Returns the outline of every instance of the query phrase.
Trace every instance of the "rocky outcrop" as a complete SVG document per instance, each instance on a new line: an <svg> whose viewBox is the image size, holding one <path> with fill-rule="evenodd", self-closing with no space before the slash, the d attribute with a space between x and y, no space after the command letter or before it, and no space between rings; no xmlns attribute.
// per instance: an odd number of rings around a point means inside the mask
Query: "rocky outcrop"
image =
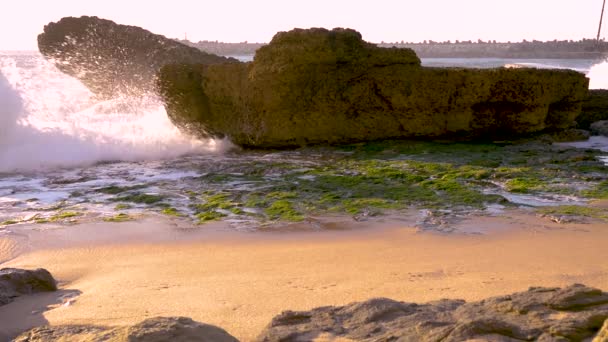
<svg viewBox="0 0 608 342"><path fill-rule="evenodd" d="M50 23L44 27L44 32L38 36L38 46L41 53L63 72L79 79L96 95L103 99L111 98L122 95L138 95L148 92L155 92L154 81L157 71L164 65L170 63L193 63L212 64L232 62L236 60L209 54L138 27L117 24L112 21L94 17L84 16L79 18L71 17L63 18L56 23Z"/></svg>
<svg viewBox="0 0 608 342"><path fill-rule="evenodd" d="M580 115L576 119L579 128L585 129L589 129L592 123L603 120L608 120L608 89L590 89L582 104L582 110Z"/></svg>
<svg viewBox="0 0 608 342"><path fill-rule="evenodd" d="M17 337L14 342L51 342L60 340L65 341L97 341L120 342L163 342L167 341L184 342L238 342L238 340L222 329L215 326L197 322L185 317L158 317L148 319L134 326L113 328L93 326L46 326L33 329Z"/></svg>
<svg viewBox="0 0 608 342"><path fill-rule="evenodd" d="M608 341L608 293L578 283L562 289L534 287L526 291L469 303L462 300L451 300L447 299L421 304L402 302L384 298L378 298L336 307L328 306L300 312L286 311L275 317L256 340L263 342L329 340L370 341L436 341L453 342L477 339L481 341L573 341L592 340L598 342ZM14 339L18 342L83 341L108 341L113 342L132 341L198 341L237 342L235 338L222 329L215 326L197 322L185 317L156 317L128 327L70 326L47 326L35 328Z"/></svg>
<svg viewBox="0 0 608 342"><path fill-rule="evenodd" d="M56 281L48 271L44 269L28 270L9 268L0 269L0 305L4 305L9 303L19 296L42 292L56 291L57 289Z"/></svg>
<svg viewBox="0 0 608 342"><path fill-rule="evenodd" d="M601 120L603 121L598 121L591 124L590 128L592 133L596 135L600 135L607 136L608 138L608 120Z"/></svg>
<svg viewBox="0 0 608 342"><path fill-rule="evenodd" d="M237 145L261 148L279 148L315 144L335 144L394 138L503 138L532 133L547 129L559 130L571 126L580 112L581 102L587 95L588 80L582 74L568 70L500 69L487 70L423 68L414 52L409 49L383 48L364 42L358 32L348 29L297 29L278 33L268 45L259 49L252 63L239 63L228 65L201 65L181 63L162 67L159 77L159 88L170 117L179 128L202 137L228 137Z"/></svg>
<svg viewBox="0 0 608 342"><path fill-rule="evenodd" d="M327 339L338 338L360 341L462 341L473 339L488 341L580 341L595 336L608 317L608 293L581 285L574 285L563 289L553 288L531 288L527 291L505 296L495 297L476 302L466 303L460 300L444 300L423 304L407 303L381 298L339 307L324 307L302 312L287 311L275 317L259 337L258 341L308 341L323 337Z"/></svg>
<svg viewBox="0 0 608 342"><path fill-rule="evenodd" d="M62 71L79 79L100 98L108 98L123 94L160 93L165 102L169 117L182 130L203 138L229 138L237 145L260 148L281 148L315 144L336 144L385 139L414 138L501 139L548 130L559 130L570 127L580 112L582 100L587 96L588 81L583 74L568 70L500 69L490 70L423 68L413 49L382 48L364 41L359 33L350 29L297 29L276 34L270 43L258 50L252 63L240 63L235 60L208 54L137 27L121 25L94 17L70 18L46 25L38 40L40 51Z"/></svg>

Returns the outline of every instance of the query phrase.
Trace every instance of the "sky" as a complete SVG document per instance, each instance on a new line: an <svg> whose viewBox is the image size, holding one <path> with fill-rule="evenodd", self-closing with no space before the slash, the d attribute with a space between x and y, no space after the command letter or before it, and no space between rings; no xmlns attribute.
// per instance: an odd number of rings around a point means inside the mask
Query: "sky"
<svg viewBox="0 0 608 342"><path fill-rule="evenodd" d="M371 42L392 42L399 41L420 42L424 40L444 41L449 40L486 40L509 41L596 38L603 0L373 0L369 1L321 0L292 1L288 0L170 0L0 0L0 50L37 50L36 37L48 22L56 21L66 16L92 15L112 20L121 24L136 25L171 38L184 38L186 33L190 41L215 40L230 42L268 42L276 32L295 28L323 27L327 28L342 27L354 28L362 33L364 39ZM608 33L608 14L606 29L602 29L602 38Z"/></svg>

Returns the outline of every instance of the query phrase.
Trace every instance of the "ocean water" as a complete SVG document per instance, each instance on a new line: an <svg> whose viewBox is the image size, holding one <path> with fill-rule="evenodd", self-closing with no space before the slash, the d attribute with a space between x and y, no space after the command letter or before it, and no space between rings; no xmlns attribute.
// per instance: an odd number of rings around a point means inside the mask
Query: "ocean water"
<svg viewBox="0 0 608 342"><path fill-rule="evenodd" d="M297 151L267 153L238 151L227 141L197 140L182 134L170 122L161 102L153 95L137 98L119 98L99 103L78 80L63 74L36 52L0 52L0 222L17 219L28 223L34 218L47 220L58 212L77 208L93 220L112 216L116 211L116 203L107 192L94 190L110 187L126 187L136 185L143 193L167 197L167 205L188 212L188 198L184 194L190 189L203 191L207 187L201 179L212 174L239 174L239 166L264 161L270 163L290 163L292 170L313 165L320 156L304 155ZM608 62L596 64L588 60L427 59L422 64L430 66L491 67L513 64L543 68L570 68L586 73L591 79L591 88L608 88ZM242 181L225 183L226 190L256 189L264 186L264 178L256 181ZM255 225L255 221L243 216L229 214L229 219L242 226ZM263 176L269 179L281 176L281 170L265 169ZM123 210L130 213L141 213L147 206L136 204ZM593 148L607 148L608 142L601 140ZM251 56L238 56L247 61Z"/></svg>

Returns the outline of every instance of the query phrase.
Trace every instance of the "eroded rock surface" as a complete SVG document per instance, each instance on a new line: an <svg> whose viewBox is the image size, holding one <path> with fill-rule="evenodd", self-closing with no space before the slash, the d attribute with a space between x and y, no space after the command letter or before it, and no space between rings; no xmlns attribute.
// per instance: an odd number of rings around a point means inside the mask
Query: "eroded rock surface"
<svg viewBox="0 0 608 342"><path fill-rule="evenodd" d="M4 305L9 303L19 296L42 292L56 291L57 289L56 281L48 271L42 268L34 270L27 270L11 268L0 269L0 305Z"/></svg>
<svg viewBox="0 0 608 342"><path fill-rule="evenodd" d="M348 29L296 29L277 34L268 45L258 49L253 62L211 66L188 64L167 65L160 70L159 85L169 116L178 127L203 137L228 137L237 145L266 148L298 146L312 144L335 144L394 138L433 138L437 137L470 138L488 137L494 139L527 134L547 129L559 130L570 127L580 112L581 102L587 95L588 80L581 73L565 70L512 69L467 69L423 68L414 52L410 49L380 48L364 41L358 32Z"/></svg>
<svg viewBox="0 0 608 342"><path fill-rule="evenodd" d="M155 76L161 66L171 63L194 63L211 64L233 62L237 60L209 54L167 38L161 35L157 35L138 27L117 24L112 21L94 17L84 16L79 18L67 16L56 23L50 23L44 27L44 32L38 36L38 46L41 53L63 72L79 79L95 94L102 99L107 99L122 95L138 95L148 92L155 92Z"/></svg>
<svg viewBox="0 0 608 342"><path fill-rule="evenodd" d="M120 342L163 342L167 341L184 342L238 342L238 340L222 329L215 326L197 322L185 317L158 317L148 319L138 324L128 327L109 328L94 326L46 326L33 329L21 335L14 340L18 342L49 342L61 340L66 341L97 341Z"/></svg>
<svg viewBox="0 0 608 342"><path fill-rule="evenodd" d="M605 329L598 333L608 316L608 293L577 284L563 289L553 288L531 288L527 291L505 296L494 297L477 302L466 303L460 300L444 300L422 304L399 302L383 298L379 298L340 307L323 307L301 312L286 311L275 317L259 337L258 341L309 341L315 338L344 338L359 341L462 341L473 339L496 341L579 341L596 336L596 340L604 341Z"/></svg>

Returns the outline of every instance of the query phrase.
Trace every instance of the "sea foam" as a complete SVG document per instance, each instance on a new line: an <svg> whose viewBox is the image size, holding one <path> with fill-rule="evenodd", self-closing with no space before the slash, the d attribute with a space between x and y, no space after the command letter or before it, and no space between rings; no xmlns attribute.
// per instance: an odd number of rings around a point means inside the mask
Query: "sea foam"
<svg viewBox="0 0 608 342"><path fill-rule="evenodd" d="M0 53L0 173L21 170L34 170L42 168L79 166L104 161L128 161L155 160L174 157L185 154L211 152L221 148L222 143L210 140L202 141L183 135L170 121L161 102L153 95L137 98L120 98L102 102L96 101L88 89L77 80L60 72L39 54L13 55Z"/></svg>

